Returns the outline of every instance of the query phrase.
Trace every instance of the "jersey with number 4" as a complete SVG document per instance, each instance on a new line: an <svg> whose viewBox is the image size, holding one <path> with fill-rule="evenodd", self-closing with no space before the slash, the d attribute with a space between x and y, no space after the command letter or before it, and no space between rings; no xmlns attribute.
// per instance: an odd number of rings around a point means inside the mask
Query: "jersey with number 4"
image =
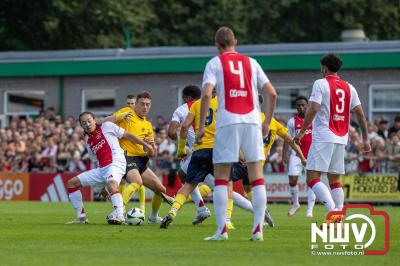
<svg viewBox="0 0 400 266"><path fill-rule="evenodd" d="M213 148L214 144L215 129L216 121L216 115L218 106L218 102L217 97L213 97L215 98L211 99L209 110L208 109L205 124L205 132L204 136L202 140L202 144L194 143L194 151L207 148ZM200 110L201 100L196 100L191 106L189 111L195 118L194 123L194 127L196 135L198 131L200 122Z"/></svg>
<svg viewBox="0 0 400 266"><path fill-rule="evenodd" d="M269 81L259 64L255 60L251 58L233 51L228 51L215 57L208 62L205 69L202 84L203 88L207 83L215 86L218 98L218 113L216 127L218 128L229 125L241 123L244 124L256 124L261 126L260 108L258 101L258 88L262 87Z"/></svg>
<svg viewBox="0 0 400 266"><path fill-rule="evenodd" d="M361 104L357 92L353 86L336 75L329 75L322 79L316 80L313 86L310 101L321 105L313 122L312 142L325 142L343 144L347 144L350 119L350 111L357 106Z"/></svg>

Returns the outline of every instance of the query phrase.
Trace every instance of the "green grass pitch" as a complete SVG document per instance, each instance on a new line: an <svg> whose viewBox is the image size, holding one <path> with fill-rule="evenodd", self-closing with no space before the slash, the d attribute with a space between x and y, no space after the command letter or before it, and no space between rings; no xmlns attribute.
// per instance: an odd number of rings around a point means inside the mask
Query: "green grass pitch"
<svg viewBox="0 0 400 266"><path fill-rule="evenodd" d="M380 207L376 209L388 211L391 221L391 242L389 253L383 256L311 256L310 251L310 220L304 217L305 206L292 218L287 218L288 205L270 205L269 208L276 222L276 229L264 228L264 242L248 242L252 220L251 215L235 207L232 219L237 229L229 232L230 240L225 242L206 242L201 239L215 232L215 216L197 226L190 225L195 211L193 204L186 204L168 230L161 230L158 225L128 226L113 226L106 224L105 218L111 208L110 203L85 203L85 208L91 225L65 225L64 223L75 216L70 204L58 203L18 202L0 202L0 265L191 265L353 265L395 265L400 252L399 227L400 207ZM325 214L323 207L316 206L313 221L322 221ZM170 207L164 204L159 214L164 215ZM149 204L146 212L150 211Z"/></svg>

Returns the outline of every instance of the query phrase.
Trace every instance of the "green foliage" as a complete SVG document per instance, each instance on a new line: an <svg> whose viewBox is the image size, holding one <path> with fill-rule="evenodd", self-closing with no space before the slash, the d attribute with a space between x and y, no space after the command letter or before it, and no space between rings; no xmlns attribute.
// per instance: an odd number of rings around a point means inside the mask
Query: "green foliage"
<svg viewBox="0 0 400 266"><path fill-rule="evenodd" d="M387 40L400 39L400 0L329 0L325 1L315 0L254 0L250 1L242 0L116 0L48 0L44 1L4 0L0 3L0 50L40 50L125 47L125 29L130 31L132 46L155 46L212 45L215 30L223 25L233 28L240 44L290 42L309 42L340 41L340 34L343 29L358 28L364 29L368 38L372 40Z"/></svg>

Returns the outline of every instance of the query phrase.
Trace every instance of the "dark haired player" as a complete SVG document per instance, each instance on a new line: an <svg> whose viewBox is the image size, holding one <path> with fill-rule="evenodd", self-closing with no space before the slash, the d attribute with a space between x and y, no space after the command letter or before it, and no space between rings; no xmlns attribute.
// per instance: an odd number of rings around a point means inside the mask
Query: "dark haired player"
<svg viewBox="0 0 400 266"><path fill-rule="evenodd" d="M367 153L371 151L371 147L368 138L367 125L363 110L356 89L346 81L342 80L337 73L340 69L342 65L341 59L335 54L327 54L321 60L321 72L324 78L316 80L313 85L312 91L303 125L295 138L296 143L300 144L304 137L309 126L313 123L312 143L308 155L306 168L307 170L307 180L308 186L312 189L319 201L323 203L328 212L342 209L344 202L344 195L342 187L339 181L340 175L345 173L344 163L345 147L348 141L348 135L350 120L350 112L353 111L358 118L361 129L363 141L363 150ZM331 191L319 180L322 172L327 173L328 178ZM330 219L326 223L333 223L340 222L342 218L340 215L332 215Z"/></svg>
<svg viewBox="0 0 400 266"><path fill-rule="evenodd" d="M290 153L290 149L288 143L285 141L283 151L283 158L285 163L288 164L288 171L290 190L292 201L292 206L288 213L289 218L297 212L300 207L299 200L299 190L297 182L298 182L298 177L303 173L305 162L298 156L294 150ZM297 114L288 121L287 126L290 135L293 137L298 133L304 122L304 119L308 103L308 99L303 96L298 96L295 100L296 110L297 108ZM306 160L308 153L312 140L312 124L307 129L305 135L302 140L300 148ZM307 192L308 206L306 214L306 217L312 217L313 208L315 204L315 195L312 189L308 189Z"/></svg>
<svg viewBox="0 0 400 266"><path fill-rule="evenodd" d="M110 122L105 122L100 125L96 124L96 120L93 114L89 112L85 112L79 115L79 122L85 132L85 140L87 144L87 149L91 157L95 157L99 163L99 167L82 173L68 180L67 185L70 201L76 212L77 218L67 224L88 223L84 209L82 200L81 187L98 185L99 184L106 185L110 196L115 215L107 221L111 224L121 224L125 222L122 196L117 187L125 173L126 163L124 152L121 148L118 139L124 138L135 144L148 149L148 154L151 155L154 151L153 147L149 144L130 133Z"/></svg>

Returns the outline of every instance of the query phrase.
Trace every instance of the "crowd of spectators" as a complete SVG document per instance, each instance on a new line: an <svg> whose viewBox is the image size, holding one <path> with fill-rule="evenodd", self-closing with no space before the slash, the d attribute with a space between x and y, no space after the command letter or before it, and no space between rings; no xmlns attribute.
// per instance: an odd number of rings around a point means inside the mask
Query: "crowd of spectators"
<svg viewBox="0 0 400 266"><path fill-rule="evenodd" d="M9 172L80 172L91 168L95 165L90 160L83 139L83 130L72 116L64 118L56 113L54 109L50 107L45 111L41 112L37 118L29 118L12 117L7 128L0 129L0 171ZM380 116L373 122L368 122L368 135L373 151L369 154L362 153L362 141L358 124L352 123L349 134L349 143L346 148L346 172L351 173L357 172L362 173L371 172L380 173L400 171L400 116L398 116L392 125ZM181 160L176 158L176 144L167 136L168 124L164 117L158 116L154 122L155 141L158 148L157 158L151 161L151 165L158 175L168 175L170 182L173 182ZM287 168L282 159L283 141L278 136L271 150L265 168L265 172L285 172ZM279 122L285 124L284 120L278 118Z"/></svg>

